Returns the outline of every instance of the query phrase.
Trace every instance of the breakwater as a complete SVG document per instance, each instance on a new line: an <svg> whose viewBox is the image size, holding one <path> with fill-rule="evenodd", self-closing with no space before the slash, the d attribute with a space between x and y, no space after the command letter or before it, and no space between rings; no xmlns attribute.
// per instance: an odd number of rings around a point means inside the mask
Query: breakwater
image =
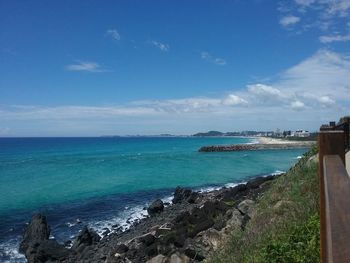
<svg viewBox="0 0 350 263"><path fill-rule="evenodd" d="M291 143L269 144L246 144L224 145L220 145L204 146L202 147L197 151L202 152L217 152L238 151L246 151L267 150L276 150L291 149L306 148L310 148L316 143L314 142L299 142L295 143Z"/></svg>

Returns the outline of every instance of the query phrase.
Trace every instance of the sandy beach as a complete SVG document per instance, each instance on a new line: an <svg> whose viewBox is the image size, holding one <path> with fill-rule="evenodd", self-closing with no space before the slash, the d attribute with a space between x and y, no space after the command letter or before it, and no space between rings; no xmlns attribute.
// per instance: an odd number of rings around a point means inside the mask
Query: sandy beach
<svg viewBox="0 0 350 263"><path fill-rule="evenodd" d="M315 141L292 141L280 138L262 137L255 137L259 142L261 144L298 144L302 143L311 144L315 143Z"/></svg>

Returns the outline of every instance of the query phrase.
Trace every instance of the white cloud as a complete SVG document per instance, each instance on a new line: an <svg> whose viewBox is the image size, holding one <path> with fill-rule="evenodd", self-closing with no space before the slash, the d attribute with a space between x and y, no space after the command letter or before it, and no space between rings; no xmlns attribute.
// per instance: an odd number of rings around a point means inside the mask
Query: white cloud
<svg viewBox="0 0 350 263"><path fill-rule="evenodd" d="M314 1L316 0L295 0L295 2L299 5L304 6L308 6L316 2Z"/></svg>
<svg viewBox="0 0 350 263"><path fill-rule="evenodd" d="M349 16L350 8L350 0L288 0L280 3L278 9L283 15L287 15L280 20L280 24L289 29L288 25L295 25L294 29L296 34L298 35L305 32L313 30L318 30L323 33L319 38L321 43L329 43L343 41L348 41L349 29L346 29L346 23L348 23L348 19L345 19ZM291 16L291 13L296 14Z"/></svg>
<svg viewBox="0 0 350 263"><path fill-rule="evenodd" d="M80 61L82 62L78 62L75 64L71 64L66 66L65 69L69 71L78 71L93 72L93 73L100 72L104 72L108 70L103 69L98 63L94 62L84 61Z"/></svg>
<svg viewBox="0 0 350 263"><path fill-rule="evenodd" d="M116 29L110 29L106 31L106 35L109 36L115 40L119 41L121 38L121 37L119 33Z"/></svg>
<svg viewBox="0 0 350 263"><path fill-rule="evenodd" d="M72 135L73 126L77 135L96 135L110 133L114 134L141 133L154 133L162 131L182 133L213 129L231 130L250 129L269 129L278 127L287 129L302 128L314 130L318 128L321 123L336 120L341 116L350 113L350 56L322 49L294 66L280 73L277 80L267 84L261 83L250 84L239 90L235 90L224 96L208 97L192 97L179 99L135 101L120 105L98 106L67 105L54 107L15 105L7 107L0 105L0 122L3 127L8 127L11 131L11 135L30 135L28 134L20 134L21 130L28 131L29 127L33 127L32 135L35 135L50 124L53 128L44 135L62 135L59 131L65 131L67 135Z"/></svg>
<svg viewBox="0 0 350 263"><path fill-rule="evenodd" d="M337 53L322 49L317 52L312 56L279 74L279 79L268 85L259 83L255 84L247 85L246 89L240 91L239 96L249 103L249 107L257 107L261 108L276 107L289 108L295 110L309 110L312 108L316 110L327 108L331 111L339 111L343 108L348 108L350 104L350 57Z"/></svg>
<svg viewBox="0 0 350 263"><path fill-rule="evenodd" d="M208 61L217 65L226 65L227 63L225 59L217 57L212 56L211 54L205 51L202 51L200 55L202 59Z"/></svg>
<svg viewBox="0 0 350 263"><path fill-rule="evenodd" d="M350 1L348 0L330 0L326 1L329 5L328 8L328 12L331 14L340 15L338 16L344 17L348 15L348 11L350 8Z"/></svg>
<svg viewBox="0 0 350 263"><path fill-rule="evenodd" d="M233 94L229 94L226 98L222 100L222 104L225 105L232 106L243 105L247 105L248 103L248 101L238 96Z"/></svg>
<svg viewBox="0 0 350 263"><path fill-rule="evenodd" d="M283 96L280 90L277 89L267 85L261 84L256 84L252 85L248 85L247 87L249 92L260 96L267 97L275 97L273 98L283 97Z"/></svg>
<svg viewBox="0 0 350 263"><path fill-rule="evenodd" d="M156 47L160 49L160 50L165 52L169 51L170 47L168 44L163 43L156 41L152 40L154 41L151 41L151 44Z"/></svg>
<svg viewBox="0 0 350 263"><path fill-rule="evenodd" d="M287 70L281 74L281 79L276 84L277 86L301 96L309 98L313 96L317 96L319 97L332 95L333 99L337 101L346 100L350 100L350 58L345 55L322 49L317 52L312 56L293 67Z"/></svg>
<svg viewBox="0 0 350 263"><path fill-rule="evenodd" d="M325 43L339 42L343 42L350 41L350 34L346 35L336 35L320 36L319 38L320 42Z"/></svg>
<svg viewBox="0 0 350 263"><path fill-rule="evenodd" d="M305 104L302 102L298 100L294 101L291 103L291 108L294 110L301 110L305 108Z"/></svg>
<svg viewBox="0 0 350 263"><path fill-rule="evenodd" d="M328 96L324 95L326 96L322 96L318 98L318 101L323 105L328 105L330 106L335 104L335 100L334 100Z"/></svg>
<svg viewBox="0 0 350 263"><path fill-rule="evenodd" d="M299 22L300 21L300 17L298 17L291 15L287 15L289 16L282 17L279 22L282 26L287 27L295 24Z"/></svg>

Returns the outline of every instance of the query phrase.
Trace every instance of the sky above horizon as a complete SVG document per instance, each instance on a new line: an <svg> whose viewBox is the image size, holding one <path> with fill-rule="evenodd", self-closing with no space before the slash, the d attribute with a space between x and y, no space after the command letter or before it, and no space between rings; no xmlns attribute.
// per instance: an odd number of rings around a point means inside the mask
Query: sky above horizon
<svg viewBox="0 0 350 263"><path fill-rule="evenodd" d="M149 134L192 134L199 131L217 130L221 131L295 129L317 130L320 125L350 114L350 0L297 0L275 1L271 0L173 1L168 0L148 1L99 1L95 0L79 1L32 1L0 0L0 136L83 136Z"/></svg>

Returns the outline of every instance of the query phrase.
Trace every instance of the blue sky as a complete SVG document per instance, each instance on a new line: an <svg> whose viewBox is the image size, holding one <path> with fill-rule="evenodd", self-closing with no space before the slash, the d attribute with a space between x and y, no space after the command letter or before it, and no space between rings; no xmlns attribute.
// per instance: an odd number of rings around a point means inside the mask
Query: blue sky
<svg viewBox="0 0 350 263"><path fill-rule="evenodd" d="M306 0L272 1L266 0L200 1L27 1L1 0L0 8L0 136L91 136L107 134L157 134L161 133L190 134L198 131L213 130L230 131L252 129L303 129L316 130L321 123L336 120L343 115L349 114L350 84L350 0Z"/></svg>

